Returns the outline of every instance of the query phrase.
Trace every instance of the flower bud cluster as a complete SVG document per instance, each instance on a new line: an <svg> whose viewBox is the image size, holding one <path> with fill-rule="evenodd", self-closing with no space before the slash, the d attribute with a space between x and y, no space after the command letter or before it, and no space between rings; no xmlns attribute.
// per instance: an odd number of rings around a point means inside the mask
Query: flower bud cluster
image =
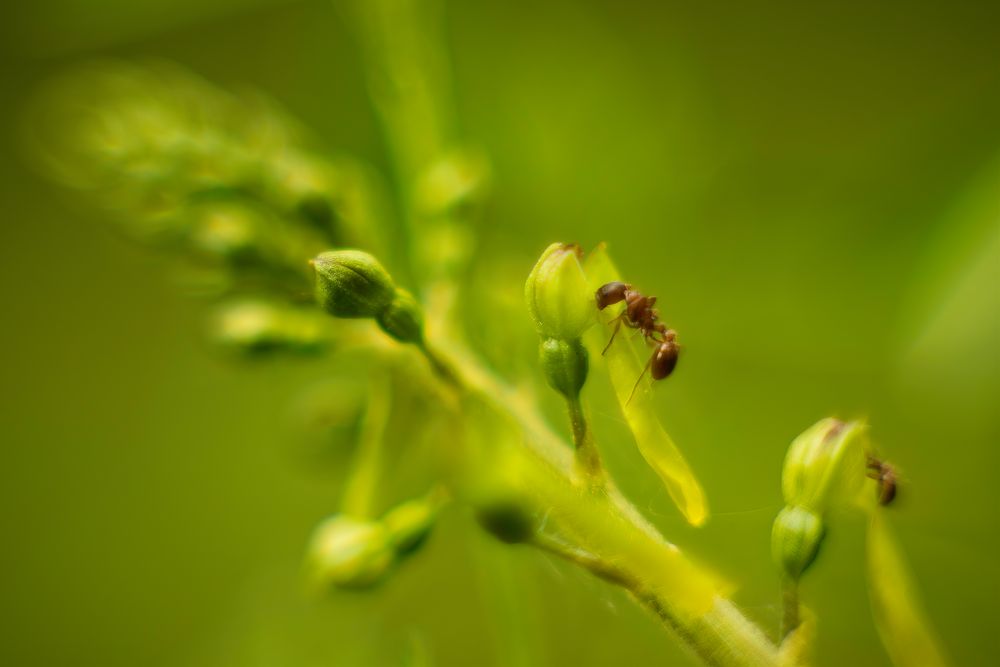
<svg viewBox="0 0 1000 667"><path fill-rule="evenodd" d="M388 512L379 520L368 520L337 514L323 521L314 531L307 554L306 565L308 581L318 590L339 589L363 589L372 587L384 581L395 566L415 553L426 541L434 525L441 502L434 495L402 503Z"/></svg>
<svg viewBox="0 0 1000 667"><path fill-rule="evenodd" d="M580 337L595 322L595 309L592 295L580 262L582 251L577 244L554 243L544 251L526 281L525 292L527 308L541 338L540 361L548 384L567 399L576 400L588 374L588 357Z"/></svg>
<svg viewBox="0 0 1000 667"><path fill-rule="evenodd" d="M327 312L336 317L374 319L385 332L400 342L411 343L421 343L423 339L423 313L419 305L410 293L396 286L390 275L377 259L367 252L349 249L324 252L311 261L315 274L315 293L318 304Z"/></svg>
<svg viewBox="0 0 1000 667"><path fill-rule="evenodd" d="M80 67L48 83L33 99L28 129L33 155L53 178L96 198L132 237L216 264L229 275L252 270L256 279L262 271L299 291L303 286L302 262L325 247L373 243L377 225L369 179L361 167L344 158L333 162L312 151L285 112L259 95L233 95L174 65L141 65L109 61Z"/></svg>
<svg viewBox="0 0 1000 667"><path fill-rule="evenodd" d="M820 421L798 436L787 451L782 476L782 488L785 505L775 520L772 531L772 555L782 575L792 580L798 580L814 561L818 554L825 532L825 515L831 507L850 502L858 493L865 477L867 438L866 426L859 422L844 422L829 417Z"/></svg>

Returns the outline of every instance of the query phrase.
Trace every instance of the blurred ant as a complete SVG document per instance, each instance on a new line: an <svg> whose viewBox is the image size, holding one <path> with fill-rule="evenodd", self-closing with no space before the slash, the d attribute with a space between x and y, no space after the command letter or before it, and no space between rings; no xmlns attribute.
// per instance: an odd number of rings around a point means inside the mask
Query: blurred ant
<svg viewBox="0 0 1000 667"><path fill-rule="evenodd" d="M876 480L878 485L878 501L880 505L885 506L893 502L894 498L896 497L898 477L895 468L888 462L869 456L867 463L867 476L872 479Z"/></svg>
<svg viewBox="0 0 1000 667"><path fill-rule="evenodd" d="M623 324L628 327L637 329L646 341L654 346L653 354L635 383L626 405L630 402L646 372L650 370L653 380L663 379L671 374L677 363L680 348L676 341L676 332L658 320L658 311L653 307L657 300L656 296L644 296L629 285L621 282L610 282L601 286L594 294L598 308L602 310L615 303L625 302L625 309L614 319L615 325L613 333L602 354L607 352Z"/></svg>

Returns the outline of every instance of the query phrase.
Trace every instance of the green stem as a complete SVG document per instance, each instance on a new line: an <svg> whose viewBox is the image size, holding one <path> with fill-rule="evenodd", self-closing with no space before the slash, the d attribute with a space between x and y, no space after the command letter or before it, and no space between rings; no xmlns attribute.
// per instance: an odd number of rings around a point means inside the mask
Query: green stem
<svg viewBox="0 0 1000 667"><path fill-rule="evenodd" d="M782 603L783 611L781 624L780 635L782 640L794 631L800 625L800 615L798 582L790 578L784 577L782 583Z"/></svg>
<svg viewBox="0 0 1000 667"><path fill-rule="evenodd" d="M533 404L493 376L456 342L447 345L448 356L432 353L450 372L440 377L461 392L488 405L500 413L513 417L524 431L525 448L520 452L523 460L511 489L534 507L543 508L567 546L538 537L533 544L566 559L604 579L626 589L707 664L723 667L760 667L778 665L777 649L759 628L741 614L731 602L717 595L718 584L648 523L607 477L604 493L583 493L574 480L574 458L566 445L535 412Z"/></svg>
<svg viewBox="0 0 1000 667"><path fill-rule="evenodd" d="M387 138L399 184L409 196L416 177L435 159L443 153L449 141L453 126L449 67L443 48L441 2L430 0L354 0L347 7L363 50L370 93Z"/></svg>
<svg viewBox="0 0 1000 667"><path fill-rule="evenodd" d="M372 378L369 388L368 403L350 472L341 504L342 513L357 518L371 518L373 514L373 505L384 445L384 431L390 413L391 397L391 386L386 376Z"/></svg>
<svg viewBox="0 0 1000 667"><path fill-rule="evenodd" d="M603 488L604 474L599 451L593 439L580 398L576 397L567 399L567 405L576 452L576 462L584 478L588 480L594 489Z"/></svg>

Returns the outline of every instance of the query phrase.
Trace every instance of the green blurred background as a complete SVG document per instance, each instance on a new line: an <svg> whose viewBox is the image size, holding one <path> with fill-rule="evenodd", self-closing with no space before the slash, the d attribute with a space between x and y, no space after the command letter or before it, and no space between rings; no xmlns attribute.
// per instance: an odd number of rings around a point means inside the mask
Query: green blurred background
<svg viewBox="0 0 1000 667"><path fill-rule="evenodd" d="M891 517L954 664L993 665L999 650L994 618L1000 586L997 474L1000 455L1000 15L994 3L656 3L625 0L455 2L446 16L458 108L465 136L489 150L496 178L476 279L505 298L520 299L521 280L547 242L606 240L631 281L658 295L687 348L679 372L657 394L665 421L707 488L715 515L706 528L688 529L626 439L605 388L590 389L596 427L612 467L638 505L672 538L738 585L737 600L756 620L777 626L777 586L769 556L769 525L780 504L780 462L791 438L822 416L869 417L880 449L903 470L904 486ZM653 621L611 588L528 549L501 547L479 534L461 509L450 509L427 549L376 593L310 601L303 593L298 571L309 530L335 507L342 481L336 465L318 465L289 442L288 403L300 386L324 376L323 365L303 362L239 366L218 358L204 342L203 306L179 294L160 258L122 240L95 212L30 170L18 137L25 101L38 82L72 64L103 56L170 58L222 86L255 87L287 106L335 152L349 152L387 171L385 147L368 100L358 50L334 3L267 0L39 0L0 8L0 311L2 315L0 435L0 664L13 665L397 665L426 652L436 665L689 664L689 659ZM848 513L835 518L824 554L804 585L804 600L819 617L818 665L887 665L870 619L863 569L863 521ZM536 340L525 315L524 322L496 321L495 327L520 327L521 351L509 368L527 368ZM562 425L556 402L545 397L553 422ZM490 345L488 327L471 337Z"/></svg>

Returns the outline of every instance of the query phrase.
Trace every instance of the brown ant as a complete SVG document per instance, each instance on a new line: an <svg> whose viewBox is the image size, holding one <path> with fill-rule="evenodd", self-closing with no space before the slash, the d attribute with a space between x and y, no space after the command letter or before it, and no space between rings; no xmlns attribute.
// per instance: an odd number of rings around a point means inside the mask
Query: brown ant
<svg viewBox="0 0 1000 667"><path fill-rule="evenodd" d="M658 311L653 307L657 300L656 296L644 296L624 282L610 282L601 286L594 294L598 308L602 310L615 303L625 302L625 309L614 319L615 325L613 333L602 354L607 352L623 324L628 327L636 329L642 334L644 339L656 348L636 382L626 404L630 402L645 373L650 370L653 380L663 379L671 374L677 363L680 348L676 341L676 332L658 320Z"/></svg>
<svg viewBox="0 0 1000 667"><path fill-rule="evenodd" d="M876 480L878 485L878 501L880 505L885 506L893 502L896 496L898 477L894 466L885 461L869 456L867 462L867 476L872 479Z"/></svg>

